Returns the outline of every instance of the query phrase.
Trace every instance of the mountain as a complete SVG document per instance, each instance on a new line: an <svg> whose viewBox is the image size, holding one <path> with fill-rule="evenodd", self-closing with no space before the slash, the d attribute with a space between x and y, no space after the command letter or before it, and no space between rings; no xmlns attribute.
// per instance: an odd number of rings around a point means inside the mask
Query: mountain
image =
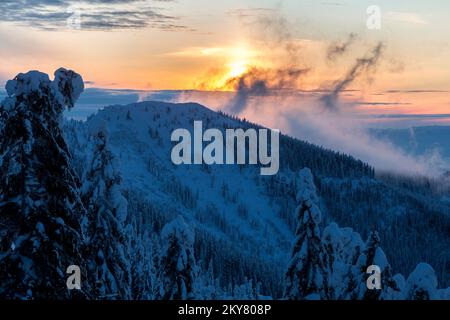
<svg viewBox="0 0 450 320"><path fill-rule="evenodd" d="M450 208L447 190L429 187L442 185L441 181L392 176L379 176L373 168L352 157L319 147L284 135L280 136L280 172L274 176L261 176L257 165L174 165L170 158L172 146L171 132L179 128L187 128L192 134L194 121L203 121L203 128L217 128L223 131L228 128L262 128L256 124L217 112L195 103L174 104L150 101L122 106L116 105L103 108L84 122L68 121L64 124L65 137L71 148L75 168L82 177L90 148L90 137L101 128L107 128L110 151L116 156L123 179L122 192L128 200L128 211L136 216L141 227L159 235L163 227L181 215L195 231L194 252L201 268L206 270L211 262L214 273L223 288L238 286L249 280L262 283L260 289L263 294L278 298L283 295L283 277L289 262L291 246L297 225L295 188L297 171L305 167L311 168L320 200L319 204L323 215L322 227L332 222L351 228L366 239L374 228L379 232L381 244L394 271L409 274L421 260L433 266L441 286L450 286Z"/></svg>
<svg viewBox="0 0 450 320"><path fill-rule="evenodd" d="M267 146L260 142L246 157L238 155L247 146L238 144L233 149L225 148L227 163L234 163L228 153L237 151L238 164L187 164L176 165L174 152L182 143L175 138L183 136L183 157L193 154L197 163L203 147L201 132L206 129L204 139L210 134L218 144L224 135L228 144L230 130L253 135L263 139L266 128L192 103L178 104L151 102L106 107L85 121L64 121L63 113L71 110L84 88L81 75L62 68L55 72L54 80L37 71L20 74L6 84L7 96L0 105L0 299L116 299L133 300L156 299L362 299L366 300L399 299L449 299L450 289L438 289L449 283L450 184L447 177L433 178L379 173L360 160L298 140L272 131ZM258 165L246 165L257 154L264 165L269 148L274 171L269 172ZM216 145L213 157L220 155Z"/></svg>

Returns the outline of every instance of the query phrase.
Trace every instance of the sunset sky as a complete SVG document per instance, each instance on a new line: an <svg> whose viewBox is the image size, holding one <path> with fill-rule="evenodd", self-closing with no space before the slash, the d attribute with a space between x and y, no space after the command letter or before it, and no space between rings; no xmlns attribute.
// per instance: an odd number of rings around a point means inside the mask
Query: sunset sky
<svg viewBox="0 0 450 320"><path fill-rule="evenodd" d="M450 2L443 0L426 1L420 0L396 1L326 0L322 1L310 0L275 1L269 0L234 0L218 2L207 0L146 1L142 0L86 1L52 0L38 1L7 1L0 2L0 85L22 71L37 69L50 74L60 66L73 69L83 75L88 87L118 89L156 90L169 89L233 90L226 80L246 74L251 67L276 70L294 66L307 70L296 89L312 91L331 89L336 81L346 75L357 60L366 56L379 43L383 43L383 53L375 70L356 78L347 89L357 92L353 99L358 100L358 108L370 113L390 113L441 114L450 113ZM368 17L366 10L373 3L381 8L381 30L369 30L366 25ZM352 36L352 40L346 51L331 59L326 56L330 47L343 45ZM78 12L81 24L77 25Z"/></svg>

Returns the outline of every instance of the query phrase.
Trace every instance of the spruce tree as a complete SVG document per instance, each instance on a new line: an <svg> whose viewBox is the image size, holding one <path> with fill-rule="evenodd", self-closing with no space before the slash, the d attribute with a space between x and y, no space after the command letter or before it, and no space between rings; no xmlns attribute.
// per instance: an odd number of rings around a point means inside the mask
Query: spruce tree
<svg viewBox="0 0 450 320"><path fill-rule="evenodd" d="M323 230L322 240L326 253L329 271L329 277L328 281L329 295L329 299L342 299L346 294L346 289L356 287L356 282L350 276L352 266L355 265L365 245L359 234L355 232L350 228L340 228L336 223L332 223Z"/></svg>
<svg viewBox="0 0 450 320"><path fill-rule="evenodd" d="M349 294L348 298L352 299L375 300L383 300L394 291L399 290L394 280L393 280L391 268L383 251L380 245L380 238L377 231L372 231L369 236L365 246L365 250L361 254L355 266L353 267L352 276L356 285L352 290L347 290ZM375 266L380 268L380 275L381 285L380 289L369 289L368 287L367 280L371 275L367 273L369 266Z"/></svg>
<svg viewBox="0 0 450 320"><path fill-rule="evenodd" d="M98 299L131 299L132 295L131 290L130 241L129 237L134 235L127 231L127 201L120 192L121 176L117 168L114 156L107 145L107 129L101 129L94 135L94 150L89 169L84 177L83 194L83 199L88 209L88 217L86 234L88 239L86 249L89 260L89 272L95 285L94 290L94 296Z"/></svg>
<svg viewBox="0 0 450 320"><path fill-rule="evenodd" d="M81 76L72 71L60 69L55 72L55 79L51 82L48 75L35 71L17 75L14 79L7 82L6 87L8 97L1 103L0 120L0 245L0 297L12 299L64 299L72 297L86 297L88 283L85 277L85 264L81 252L82 239L80 221L86 213L79 195L79 181L70 163L71 158L60 128L60 123L64 109L72 107L84 88ZM68 276L65 271L71 265L78 265L82 271L81 290L68 290L66 284Z"/></svg>
<svg viewBox="0 0 450 320"><path fill-rule="evenodd" d="M206 300L216 300L220 298L220 286L217 280L214 275L213 260L211 259L205 272L200 272L197 280L198 286L197 294L199 299Z"/></svg>
<svg viewBox="0 0 450 320"><path fill-rule="evenodd" d="M127 229L127 233L131 235L129 238L130 242L129 244L130 260L131 258L130 267L132 300L145 300L154 299L152 288L155 281L154 276L155 272L153 264L151 240L147 231L145 231L141 234L136 225L135 220L133 223L128 225Z"/></svg>
<svg viewBox="0 0 450 320"><path fill-rule="evenodd" d="M291 259L285 277L286 284L284 297L291 300L302 299L315 299L319 298L324 299L328 299L327 278L327 260L321 240L319 224L321 219L321 213L319 207L319 202L311 171L307 168L300 170L298 177L297 192L296 200L299 204L296 210L298 224L296 230L296 239L292 250Z"/></svg>
<svg viewBox="0 0 450 320"><path fill-rule="evenodd" d="M160 278L161 283L159 297L164 300L169 300L190 299L195 298L195 292L197 269L193 247L194 239L194 235L192 231L180 215L175 220L165 226L162 231L163 248L161 253L160 262Z"/></svg>
<svg viewBox="0 0 450 320"><path fill-rule="evenodd" d="M234 288L233 293L233 299L236 300L257 300L260 295L260 285L258 282L255 287L252 279L248 280L247 278L244 278L244 283L240 285L236 285Z"/></svg>

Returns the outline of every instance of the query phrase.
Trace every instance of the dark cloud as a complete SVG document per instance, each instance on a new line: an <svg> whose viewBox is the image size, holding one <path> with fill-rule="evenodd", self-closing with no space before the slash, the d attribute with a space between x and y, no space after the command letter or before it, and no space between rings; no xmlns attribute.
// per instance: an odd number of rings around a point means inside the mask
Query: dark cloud
<svg viewBox="0 0 450 320"><path fill-rule="evenodd" d="M372 49L371 53L362 58L357 59L353 66L352 66L343 79L336 81L333 88L330 93L323 96L322 100L326 108L332 110L337 110L337 99L344 89L346 89L353 83L355 79L364 74L368 74L370 72L375 70L378 63L381 57L383 49L383 43L380 42L377 46Z"/></svg>
<svg viewBox="0 0 450 320"><path fill-rule="evenodd" d="M301 77L308 72L308 69L301 69L289 67L285 69L266 69L253 67L241 76L229 79L226 86L231 86L235 89L236 93L227 106L227 110L233 113L238 114L244 110L248 105L249 99L254 96L263 96L271 94L277 94L284 90L294 90L298 87L298 83Z"/></svg>
<svg viewBox="0 0 450 320"><path fill-rule="evenodd" d="M349 47L353 44L357 37L358 36L354 33L350 33L347 39L343 42L333 43L328 47L327 52L327 59L330 60L334 60L338 57L344 54L345 54Z"/></svg>
<svg viewBox="0 0 450 320"><path fill-rule="evenodd" d="M108 31L124 29L135 29L148 27L167 31L180 30L192 30L179 23L178 17L162 13L164 9L154 6L152 2L171 2L171 0L162 1L134 0L86 0L82 1L70 0L46 0L42 1L32 0L2 0L0 3L0 20L17 24L29 26L39 29L46 30L60 30L67 27L67 22L69 18L74 17L74 12L69 9L79 9L81 23L80 30L101 30Z"/></svg>
<svg viewBox="0 0 450 320"><path fill-rule="evenodd" d="M302 93L313 93L324 94L331 93L334 91L330 89L317 89L307 90L299 89L301 90L297 90L297 92ZM340 92L345 93L349 93L360 92L360 90L356 89L345 89Z"/></svg>

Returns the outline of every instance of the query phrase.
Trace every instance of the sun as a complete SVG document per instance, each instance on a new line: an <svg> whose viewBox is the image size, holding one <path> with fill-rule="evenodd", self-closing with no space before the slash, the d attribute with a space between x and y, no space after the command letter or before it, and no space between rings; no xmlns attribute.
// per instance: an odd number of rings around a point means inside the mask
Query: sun
<svg viewBox="0 0 450 320"><path fill-rule="evenodd" d="M211 69L198 84L194 84L195 87L202 90L210 90L231 91L235 89L235 80L245 75L255 64L254 58L256 53L244 46L229 47L231 48L209 50L204 52L203 54L216 54L221 53L221 55L217 57L216 63L216 67Z"/></svg>
<svg viewBox="0 0 450 320"><path fill-rule="evenodd" d="M234 61L228 64L228 66L229 70L227 76L227 78L236 78L242 76L248 69L248 65L246 61Z"/></svg>

